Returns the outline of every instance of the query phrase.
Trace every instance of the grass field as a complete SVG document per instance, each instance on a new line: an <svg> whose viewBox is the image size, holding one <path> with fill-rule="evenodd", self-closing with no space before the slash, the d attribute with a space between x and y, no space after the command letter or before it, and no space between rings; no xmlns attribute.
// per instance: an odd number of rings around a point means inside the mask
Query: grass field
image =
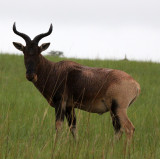
<svg viewBox="0 0 160 159"><path fill-rule="evenodd" d="M128 110L128 116L133 123L136 129L134 137L134 141L131 147L130 153L128 153L124 157L125 140L125 136L118 142L114 142L114 133L111 118L109 112L102 115L88 113L80 110L76 110L77 120L77 126L78 138L76 142L73 139L69 131L66 120L65 120L62 133L61 133L55 146L55 116L54 109L50 107L48 103L36 89L32 83L28 82L25 78L25 69L23 61L23 56L9 55L1 55L0 56L0 159L82 159L121 159L125 158L136 159L160 159L160 83L160 64L156 63L146 62L122 61L96 60L85 60L71 59L75 61L88 66L113 68L122 70L133 76L141 85L141 94L138 99ZM63 59L61 58L46 57L54 61L59 61Z"/></svg>

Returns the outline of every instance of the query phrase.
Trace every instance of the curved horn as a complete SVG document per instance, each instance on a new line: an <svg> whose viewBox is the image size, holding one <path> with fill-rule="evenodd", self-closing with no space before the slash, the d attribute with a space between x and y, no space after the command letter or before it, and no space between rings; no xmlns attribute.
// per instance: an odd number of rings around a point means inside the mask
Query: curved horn
<svg viewBox="0 0 160 159"><path fill-rule="evenodd" d="M30 37L27 35L23 33L17 31L16 27L16 23L14 21L13 28L14 33L18 35L23 38L26 42L27 43L31 41Z"/></svg>
<svg viewBox="0 0 160 159"><path fill-rule="evenodd" d="M48 31L48 32L37 35L33 40L34 42L38 44L39 41L43 38L51 34L52 32L53 27L51 23L49 30Z"/></svg>

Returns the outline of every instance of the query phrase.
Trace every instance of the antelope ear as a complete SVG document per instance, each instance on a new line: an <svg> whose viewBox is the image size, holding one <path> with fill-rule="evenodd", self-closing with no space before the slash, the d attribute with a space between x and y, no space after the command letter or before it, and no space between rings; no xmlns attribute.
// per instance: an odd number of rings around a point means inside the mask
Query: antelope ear
<svg viewBox="0 0 160 159"><path fill-rule="evenodd" d="M41 52L45 50L49 47L50 43L43 43L40 47Z"/></svg>
<svg viewBox="0 0 160 159"><path fill-rule="evenodd" d="M24 49L24 47L21 43L15 42L13 42L13 44L15 47L16 48L21 51L25 50Z"/></svg>

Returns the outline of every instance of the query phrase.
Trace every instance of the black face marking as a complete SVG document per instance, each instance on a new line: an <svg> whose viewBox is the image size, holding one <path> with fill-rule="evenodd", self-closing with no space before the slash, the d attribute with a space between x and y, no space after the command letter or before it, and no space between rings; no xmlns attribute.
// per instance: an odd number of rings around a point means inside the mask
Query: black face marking
<svg viewBox="0 0 160 159"><path fill-rule="evenodd" d="M26 64L26 74L31 74L35 72L35 66L34 62L30 62Z"/></svg>

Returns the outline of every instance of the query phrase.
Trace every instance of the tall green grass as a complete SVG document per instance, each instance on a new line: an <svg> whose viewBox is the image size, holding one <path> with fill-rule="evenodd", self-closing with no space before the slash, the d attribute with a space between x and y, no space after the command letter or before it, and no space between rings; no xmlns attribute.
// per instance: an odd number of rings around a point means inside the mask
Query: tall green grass
<svg viewBox="0 0 160 159"><path fill-rule="evenodd" d="M136 129L133 142L128 152L124 157L125 145L125 136L118 142L114 142L114 133L111 119L109 113L106 113L102 115L92 114L80 110L76 110L77 120L77 129L78 137L76 143L73 139L69 131L66 120L65 121L61 133L56 139L55 126L55 114L54 109L50 107L46 101L34 86L25 79L25 69L23 61L23 56L11 55L0 55L0 159L82 159L121 159L125 158L136 159L160 159L160 111L160 87L159 83L160 79L160 64L148 62L122 61L100 60L84 60L72 59L72 60L87 66L98 67L103 67L123 70L133 76L141 85L141 93L138 99L128 110L128 116L133 123ZM46 57L53 61L59 61L63 58Z"/></svg>

